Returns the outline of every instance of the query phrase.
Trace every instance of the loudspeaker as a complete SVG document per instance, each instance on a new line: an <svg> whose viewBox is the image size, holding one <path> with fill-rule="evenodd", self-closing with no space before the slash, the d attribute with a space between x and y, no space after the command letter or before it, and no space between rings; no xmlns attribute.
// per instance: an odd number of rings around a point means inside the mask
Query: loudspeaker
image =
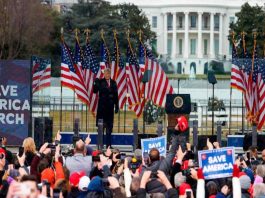
<svg viewBox="0 0 265 198"><path fill-rule="evenodd" d="M246 151L248 150L251 145L252 147L252 133L249 133L244 136L243 145L243 150ZM257 150L260 151L264 150L265 148L265 135L258 134L257 139Z"/></svg>
<svg viewBox="0 0 265 198"><path fill-rule="evenodd" d="M216 142L217 142L217 135L199 135L198 138L198 150L203 150L205 146L206 148L207 144L207 139L208 137L211 143Z"/></svg>
<svg viewBox="0 0 265 198"><path fill-rule="evenodd" d="M34 118L34 140L37 147L40 147L43 143L48 142L52 142L53 123L53 122L52 118L44 117L46 118Z"/></svg>
<svg viewBox="0 0 265 198"><path fill-rule="evenodd" d="M166 100L166 104L165 109L167 114L189 114L191 111L191 103L190 94L167 94Z"/></svg>
<svg viewBox="0 0 265 198"><path fill-rule="evenodd" d="M37 147L40 147L44 141L44 119L42 118L34 118L34 140Z"/></svg>
<svg viewBox="0 0 265 198"><path fill-rule="evenodd" d="M78 118L77 117L74 121L74 128L73 126L74 130L73 130L75 135L79 135L79 127L80 119Z"/></svg>
<svg viewBox="0 0 265 198"><path fill-rule="evenodd" d="M141 139L154 138L158 137L158 135L156 134L138 134L138 148L141 149Z"/></svg>
<svg viewBox="0 0 265 198"><path fill-rule="evenodd" d="M210 71L209 69L208 74L208 82L212 84L216 84L217 82L214 72L215 71Z"/></svg>
<svg viewBox="0 0 265 198"><path fill-rule="evenodd" d="M52 142L53 126L53 119L48 117L45 117L44 120L45 125L44 130L44 143L47 142L51 143Z"/></svg>

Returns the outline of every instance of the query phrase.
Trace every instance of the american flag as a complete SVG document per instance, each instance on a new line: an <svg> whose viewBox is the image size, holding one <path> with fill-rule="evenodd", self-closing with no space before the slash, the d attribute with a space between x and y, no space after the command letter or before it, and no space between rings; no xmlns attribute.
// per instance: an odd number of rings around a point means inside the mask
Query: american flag
<svg viewBox="0 0 265 198"><path fill-rule="evenodd" d="M171 94L173 93L173 89L169 82L169 81L165 73L162 68L154 57L150 50L146 49L146 54L148 63L148 67L147 69L152 71L152 74L150 80L146 85L147 88L145 89L147 94L147 99L148 99L152 100L154 104L163 107L165 107L166 97L167 94Z"/></svg>
<svg viewBox="0 0 265 198"><path fill-rule="evenodd" d="M129 107L130 107L139 103L140 103L141 99L140 84L140 79L142 74L138 63L135 56L132 51L132 50L129 43L127 49L126 72L127 84L128 101Z"/></svg>
<svg viewBox="0 0 265 198"><path fill-rule="evenodd" d="M143 111L145 103L144 92L144 83L142 83L142 78L146 68L146 63L148 63L149 62L145 61L145 50L144 46L140 41L139 48L139 65L141 73L140 78L139 76L140 84L140 97L141 101L140 103L135 105L129 108L131 109L135 112L137 117L140 117Z"/></svg>
<svg viewBox="0 0 265 198"><path fill-rule="evenodd" d="M259 59L259 76L258 74L259 79L258 82L259 82L258 86L259 100L259 117L257 129L260 130L261 130L264 124L265 120L265 59Z"/></svg>
<svg viewBox="0 0 265 198"><path fill-rule="evenodd" d="M258 81L259 65L259 61L257 57L257 51L255 46L254 49L252 72L252 87L251 91L252 99L251 101L252 105L252 109L251 114L253 117L253 122L257 123L258 122L259 106L258 86L259 82Z"/></svg>
<svg viewBox="0 0 265 198"><path fill-rule="evenodd" d="M87 87L85 82L85 78L82 66L83 60L83 58L79 42L77 38L76 37L75 48L74 64L74 68L73 72L75 72L71 75L76 75L76 76L79 80L80 88L82 88L81 97L80 94L77 94L77 97L86 104L89 105L89 100L88 96Z"/></svg>
<svg viewBox="0 0 265 198"><path fill-rule="evenodd" d="M112 79L116 80L118 90L119 106L120 109L123 109L127 99L126 97L127 93L126 76L126 69L120 53L117 40L115 37L114 42L114 53L112 61L112 65L111 72ZM113 72L117 72L115 73L113 75ZM113 67L115 67L114 71L113 68Z"/></svg>
<svg viewBox="0 0 265 198"><path fill-rule="evenodd" d="M252 79L251 75L252 71L252 59L250 58L250 54L246 51L244 52L243 53L243 58L244 56L242 63L243 74L245 86L245 91L244 96L247 113L247 119L249 119L251 117L252 101L251 89L252 85Z"/></svg>
<svg viewBox="0 0 265 198"><path fill-rule="evenodd" d="M116 81L117 79L119 67L120 62L120 55L118 43L117 38L114 38L114 53L112 57L111 70L111 79L115 80ZM116 57L119 57L118 59L114 58Z"/></svg>
<svg viewBox="0 0 265 198"><path fill-rule="evenodd" d="M68 46L67 46L65 42L63 42L61 46L62 50L61 71L61 85L69 88L74 90L76 94L79 99L87 104L89 104L89 101L87 91L84 82L82 78L80 80L80 73L78 76L76 69L77 65L75 66L72 53Z"/></svg>
<svg viewBox="0 0 265 198"><path fill-rule="evenodd" d="M245 86L244 77L242 72L243 72L241 63L237 54L236 48L235 44L233 44L232 55L232 60L231 77L231 87L235 88L243 92L245 92Z"/></svg>
<svg viewBox="0 0 265 198"><path fill-rule="evenodd" d="M95 78L103 78L103 74L101 71L100 67L93 51L89 43L87 42L84 52L84 59L83 68L85 75L86 83L88 90L89 97L90 103L89 108L91 112L95 115L96 111L97 111L98 99L98 94L94 94L93 91L93 85Z"/></svg>
<svg viewBox="0 0 265 198"><path fill-rule="evenodd" d="M51 60L49 59L43 59L36 56L32 56L32 93L34 93L38 91L43 88L51 86Z"/></svg>

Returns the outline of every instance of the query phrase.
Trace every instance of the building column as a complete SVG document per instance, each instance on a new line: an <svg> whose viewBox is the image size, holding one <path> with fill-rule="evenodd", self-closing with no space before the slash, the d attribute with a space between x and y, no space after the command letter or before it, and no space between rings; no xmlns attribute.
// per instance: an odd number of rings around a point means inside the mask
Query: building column
<svg viewBox="0 0 265 198"><path fill-rule="evenodd" d="M177 46L176 42L177 44L176 35L177 37L176 32L176 13L174 13L176 12L172 13L173 17L173 25L172 23L173 27L172 42L172 52L171 56L172 58L176 58L176 44Z"/></svg>
<svg viewBox="0 0 265 198"><path fill-rule="evenodd" d="M202 47L202 14L203 14L202 12L198 12L198 45L197 54L198 58L203 58Z"/></svg>
<svg viewBox="0 0 265 198"><path fill-rule="evenodd" d="M164 21L163 25L164 29L164 55L167 55L168 51L167 53L167 44L168 40L167 42L168 38L168 37L167 33L168 35L167 28L167 13L163 13Z"/></svg>
<svg viewBox="0 0 265 198"><path fill-rule="evenodd" d="M215 13L210 13L210 58L214 58L215 57L214 50L214 17Z"/></svg>
<svg viewBox="0 0 265 198"><path fill-rule="evenodd" d="M223 37L223 18L224 14L222 13L220 13L219 18L219 53L218 53L221 57L222 59L223 53L223 39L222 41Z"/></svg>
<svg viewBox="0 0 265 198"><path fill-rule="evenodd" d="M189 12L184 12L185 16L185 27L184 42L184 58L188 58L189 53L188 51L189 35Z"/></svg>

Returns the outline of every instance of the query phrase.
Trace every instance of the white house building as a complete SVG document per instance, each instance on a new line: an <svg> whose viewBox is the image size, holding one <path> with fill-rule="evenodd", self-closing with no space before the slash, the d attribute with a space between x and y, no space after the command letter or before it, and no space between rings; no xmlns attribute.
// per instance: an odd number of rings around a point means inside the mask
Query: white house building
<svg viewBox="0 0 265 198"><path fill-rule="evenodd" d="M229 24L236 21L235 13L240 11L242 5L247 2L251 5L257 5L264 6L264 0L255 0L251 1L239 0L204 0L200 1L196 0L129 0L109 0L112 4L127 3L132 3L138 6L147 16L150 22L152 30L156 33L157 38L153 44L156 47L158 54L168 57L174 66L176 73L180 73L191 74L191 73L200 74L206 73L208 69L209 61L214 60L221 61L224 63L225 69L229 70L230 63L231 55L231 47L228 40L229 30Z"/></svg>
<svg viewBox="0 0 265 198"><path fill-rule="evenodd" d="M167 62L171 62L175 73L184 74L202 74L207 73L209 64L210 61L214 60L222 62L226 71L230 71L231 63L230 61L232 48L228 41L229 29L229 24L236 21L235 14L240 11L242 5L247 2L251 5L255 5L264 6L264 0L200 0L202 1L194 0L106 0L113 4L131 3L137 5L146 15L150 22L151 28L156 34L156 38L152 44L156 49L159 55L166 58ZM77 3L79 0L54 0L53 4L70 4Z"/></svg>

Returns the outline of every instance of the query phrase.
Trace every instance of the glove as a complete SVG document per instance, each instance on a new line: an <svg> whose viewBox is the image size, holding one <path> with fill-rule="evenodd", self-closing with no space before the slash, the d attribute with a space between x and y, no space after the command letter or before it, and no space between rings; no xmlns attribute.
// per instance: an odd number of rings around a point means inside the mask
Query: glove
<svg viewBox="0 0 265 198"><path fill-rule="evenodd" d="M240 170L238 166L235 164L233 166L233 177L239 177Z"/></svg>
<svg viewBox="0 0 265 198"><path fill-rule="evenodd" d="M116 115L119 111L119 107L117 106L115 106L115 113Z"/></svg>
<svg viewBox="0 0 265 198"><path fill-rule="evenodd" d="M203 173L202 168L199 168L197 171L197 175L198 179L204 179L204 177Z"/></svg>

